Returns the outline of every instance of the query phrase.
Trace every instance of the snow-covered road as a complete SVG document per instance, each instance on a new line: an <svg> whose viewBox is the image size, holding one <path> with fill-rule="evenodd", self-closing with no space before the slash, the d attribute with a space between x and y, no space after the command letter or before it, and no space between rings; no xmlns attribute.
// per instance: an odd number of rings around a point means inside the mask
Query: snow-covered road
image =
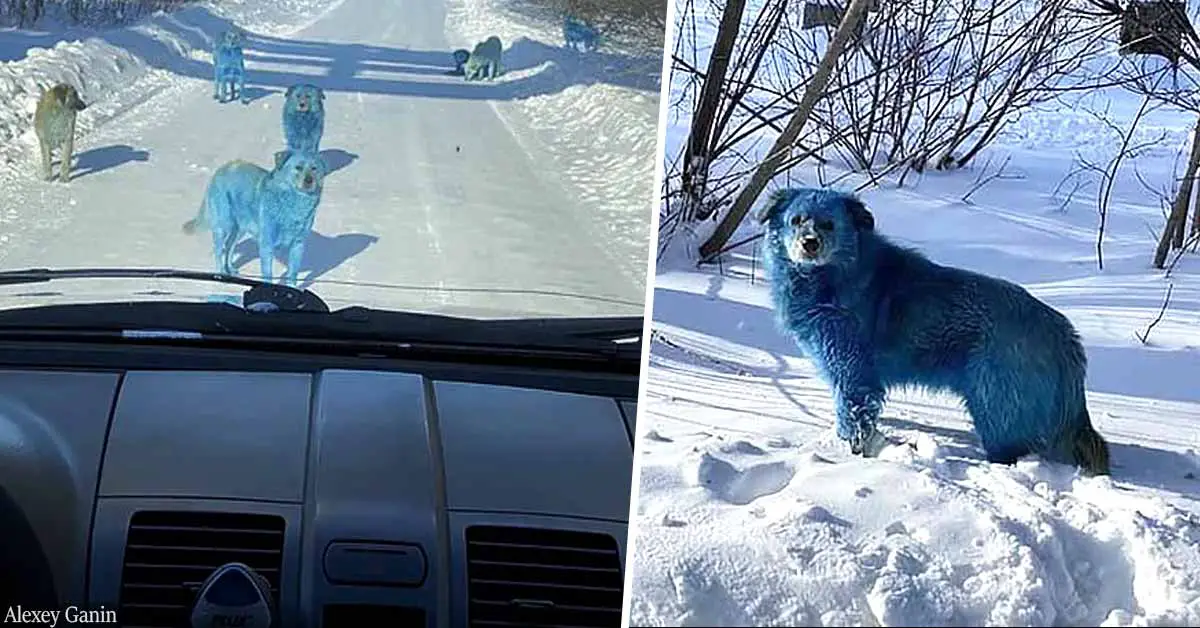
<svg viewBox="0 0 1200 628"><path fill-rule="evenodd" d="M76 178L68 185L38 181L34 155L0 189L0 205L8 208L0 268L148 266L210 270L213 266L209 236L183 234L179 226L195 213L212 171L235 157L267 165L283 143L280 119L284 90L291 84L308 81L325 89L327 117L322 149L331 169L299 278L334 306L350 304L480 315L641 315L645 285L627 269L645 263L645 248L635 261L625 249L606 242L606 224L579 197L537 138L526 138L504 110L513 98L552 94L571 86L542 76L549 66L528 51L551 48L524 40L506 75L494 84L467 83L449 74L452 43L448 41L445 4L423 0L357 0L333 5L312 24L287 38L251 33L247 46L251 104L219 104L211 99L208 59L199 53L155 58L155 66L169 73L170 86L98 126L78 141ZM178 285L75 285L59 290L85 299L97 298L97 290L114 293L179 288ZM256 251L247 241L241 248L244 274L257 274ZM649 198L643 206L627 208L649 224ZM652 172L653 151L645 150L645 172Z"/></svg>

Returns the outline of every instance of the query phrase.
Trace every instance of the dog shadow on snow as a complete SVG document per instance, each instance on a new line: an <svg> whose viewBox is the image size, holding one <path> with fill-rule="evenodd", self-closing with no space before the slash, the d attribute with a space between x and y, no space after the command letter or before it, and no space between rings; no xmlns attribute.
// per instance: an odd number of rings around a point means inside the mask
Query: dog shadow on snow
<svg viewBox="0 0 1200 628"><path fill-rule="evenodd" d="M148 151L121 144L89 149L79 153L75 157L75 163L71 173L71 181L132 162L148 162L151 155Z"/></svg>
<svg viewBox="0 0 1200 628"><path fill-rule="evenodd" d="M657 95L659 89L662 59L601 52L582 53L562 47L522 38L510 43L503 55L502 65L506 74L519 73L553 63L527 76L472 82L446 75L454 69L451 50L416 50L334 42L287 39L246 32L247 93L252 100L283 91L295 83L314 83L326 91L454 99L512 100L559 92L573 85L608 83ZM155 68L208 81L212 80L212 61L199 54L196 58L179 54L174 47L143 32L123 29L99 35L111 44L125 49ZM231 26L230 22L199 6L162 17L160 25L197 51L210 51L213 39Z"/></svg>
<svg viewBox="0 0 1200 628"><path fill-rule="evenodd" d="M336 236L326 236L313 229L307 238L303 260L298 275L301 288L306 288L321 277L348 260L361 253L379 240L378 236L359 233L340 234ZM234 267L238 268L251 263L257 267L259 257L257 243L252 239L245 239L234 248ZM286 252L277 250L276 259L280 262L286 264Z"/></svg>

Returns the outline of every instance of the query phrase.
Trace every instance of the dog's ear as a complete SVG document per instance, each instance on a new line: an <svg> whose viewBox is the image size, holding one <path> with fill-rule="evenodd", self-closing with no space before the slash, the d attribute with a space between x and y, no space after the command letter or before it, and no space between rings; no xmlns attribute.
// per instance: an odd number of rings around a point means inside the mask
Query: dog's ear
<svg viewBox="0 0 1200 628"><path fill-rule="evenodd" d="M288 88L285 93L285 99L291 99L293 96L297 87L298 86L294 85Z"/></svg>
<svg viewBox="0 0 1200 628"><path fill-rule="evenodd" d="M788 188L774 191L769 196L767 202L758 214L756 218L760 224L765 224L786 207L796 198L800 191L795 189Z"/></svg>
<svg viewBox="0 0 1200 628"><path fill-rule="evenodd" d="M318 95L320 101L324 101L325 99L325 92L320 88L316 88L316 91Z"/></svg>
<svg viewBox="0 0 1200 628"><path fill-rule="evenodd" d="M856 198L848 198L845 204L846 209L849 213L855 228L860 231L874 231L875 224L873 216L862 201Z"/></svg>

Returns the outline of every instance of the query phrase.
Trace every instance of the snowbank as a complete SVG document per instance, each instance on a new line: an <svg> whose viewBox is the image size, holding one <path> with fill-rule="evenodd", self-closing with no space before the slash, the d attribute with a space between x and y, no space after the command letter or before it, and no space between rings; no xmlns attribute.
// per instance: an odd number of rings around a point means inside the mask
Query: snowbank
<svg viewBox="0 0 1200 628"><path fill-rule="evenodd" d="M168 68L186 60L208 62L211 40L231 22L260 35L282 36L302 29L344 0L211 0L174 13L160 13L138 24L124 28L89 32L67 30L60 32L35 32L26 30L0 29L0 59L11 59L0 63L0 167L33 162L37 147L31 120L38 99L45 88L61 81L74 84L90 107L79 116L77 124L81 135L154 95L179 83Z"/></svg>
<svg viewBox="0 0 1200 628"><path fill-rule="evenodd" d="M600 54L579 55L563 48L560 23L541 23L506 10L503 0L449 0L446 35L452 46L469 49L493 33L503 40L508 58L525 56L544 60L536 70L539 80L566 86L559 91L492 105L530 154L543 155L556 164L545 169L544 176L557 176L577 194L582 209L594 217L595 238L606 243L616 268L641 287L645 287L647 250L653 205L647 202L648 195L657 196L654 179L661 66L661 59L624 49L604 48Z"/></svg>

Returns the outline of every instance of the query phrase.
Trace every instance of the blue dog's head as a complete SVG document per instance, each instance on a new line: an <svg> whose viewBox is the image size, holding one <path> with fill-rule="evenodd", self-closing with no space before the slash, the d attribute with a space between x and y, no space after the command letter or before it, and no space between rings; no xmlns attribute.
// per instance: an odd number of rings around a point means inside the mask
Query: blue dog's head
<svg viewBox="0 0 1200 628"><path fill-rule="evenodd" d="M276 154L276 165L274 178L298 192L309 195L320 195L323 185L323 181L327 173L327 165L320 155L313 153L290 151L282 151Z"/></svg>
<svg viewBox="0 0 1200 628"><path fill-rule="evenodd" d="M844 263L857 257L861 233L874 231L874 218L859 199L848 193L816 188L791 188L774 192L759 217L760 222L766 223L768 246L777 253L784 255L795 264L808 267Z"/></svg>
<svg viewBox="0 0 1200 628"><path fill-rule="evenodd" d="M460 67L467 62L470 56L470 51L463 49L458 49L453 52L453 58L456 65Z"/></svg>
<svg viewBox="0 0 1200 628"><path fill-rule="evenodd" d="M222 33L218 41L218 45L223 48L241 48L243 45L244 38L241 32L237 28L232 28Z"/></svg>
<svg viewBox="0 0 1200 628"><path fill-rule="evenodd" d="M323 111L323 103L325 96L322 89L312 84L299 84L289 87L285 94L285 110L303 113L311 111L319 113Z"/></svg>

